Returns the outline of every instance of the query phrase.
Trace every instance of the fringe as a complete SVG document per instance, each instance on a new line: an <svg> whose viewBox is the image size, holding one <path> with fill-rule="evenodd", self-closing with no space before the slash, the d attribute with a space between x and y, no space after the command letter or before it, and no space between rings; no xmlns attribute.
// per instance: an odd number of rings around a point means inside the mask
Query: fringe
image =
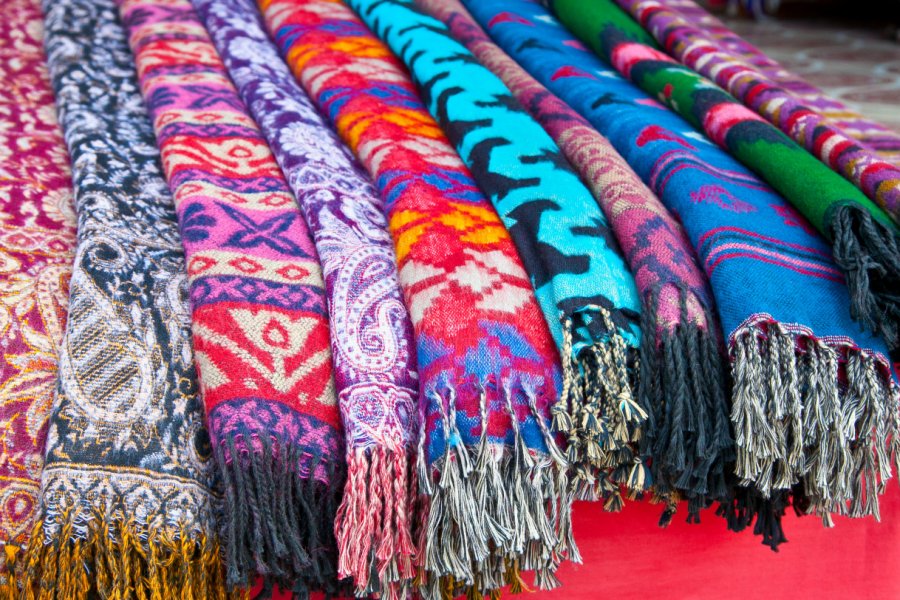
<svg viewBox="0 0 900 600"><path fill-rule="evenodd" d="M61 516L61 527L51 540L46 541L43 521L37 522L26 553L20 596L24 600L85 600L89 598L137 598L143 600L166 600L178 597L188 600L202 600L216 598L248 598L247 589L231 591L227 589L219 544L203 536L197 537L186 529L161 528L148 530L130 517L123 517L121 511L109 514L96 510L89 514L67 509ZM86 530L84 537L75 533L76 525Z"/></svg>
<svg viewBox="0 0 900 600"><path fill-rule="evenodd" d="M649 473L635 446L641 439L648 414L636 398L637 351L629 347L623 337L617 333L608 309L598 306L590 306L585 309L600 318L609 336L604 341L582 349L575 356L573 340L577 326L570 316L563 319L564 344L562 349L563 387L559 401L552 408L552 429L567 437L567 458L574 468L572 487L576 498L586 500L606 499L607 510L617 511L622 505L620 483L633 495L646 491L650 483Z"/></svg>
<svg viewBox="0 0 900 600"><path fill-rule="evenodd" d="M424 431L420 436L419 475L423 494L425 524L420 531L421 566L417 584L424 598L454 598L462 594L473 600L499 597L499 589L508 585L513 593L527 589L521 577L522 570L535 571L535 585L541 589L552 589L560 585L554 574L563 559L581 562L571 527L572 495L568 480L568 464L537 408L534 390L524 389L532 415L540 427L550 454L535 454L526 446L512 402L513 392L510 385L502 389L515 440L512 448L490 442L487 436L488 404L487 391L482 389L480 404L482 431L478 446L468 447L461 443L456 423L455 392L449 389L445 410L443 398L436 398L442 408L441 422L448 447L439 463L440 479L434 483L424 461Z"/></svg>
<svg viewBox="0 0 900 600"><path fill-rule="evenodd" d="M849 339L816 339L809 330L781 324L768 315L757 315L738 328L732 336L731 349L734 385L732 418L737 448L735 472L745 486L752 486L766 499L799 484L812 512L817 512L828 524L831 512L856 517L871 515L879 518L878 497L892 473L892 458L896 462L898 427L898 393L885 360L853 345Z"/></svg>
<svg viewBox="0 0 900 600"><path fill-rule="evenodd" d="M870 330L883 337L892 351L900 348L900 241L895 230L874 220L868 211L856 205L848 204L839 207L833 211L830 223L833 243L833 258L845 274L851 295L851 315Z"/></svg>
<svg viewBox="0 0 900 600"><path fill-rule="evenodd" d="M699 521L699 511L717 500L724 501L728 493L726 482L726 465L734 461L734 442L730 429L729 384L724 353L714 332L715 315L685 287L670 291L678 294L678 303L681 313L678 327L652 336L658 329L657 317L662 288L645 295L641 326L644 333L640 349L639 399L648 417L641 443L641 454L649 464L655 493L664 499L674 497L686 499L688 503L689 521ZM689 305L703 307L703 323L692 321L688 314ZM667 524L671 519L674 502L665 500L667 508L662 521Z"/></svg>
<svg viewBox="0 0 900 600"><path fill-rule="evenodd" d="M344 482L344 469L304 452L293 444L272 440L269 435L257 436L230 434L215 446L225 491L225 516L222 523L228 582L229 587L249 587L258 574L264 582L264 594L269 594L275 585L283 589L291 589L296 597L307 597L311 590L321 590L331 595L346 591L346 584L337 582L337 550L333 527Z"/></svg>
<svg viewBox="0 0 900 600"><path fill-rule="evenodd" d="M405 598L410 594L411 581L414 576L413 559L415 553L410 526L414 497L414 479L411 475L408 455L404 451L377 447L368 451L359 447L348 457L348 477L335 525L335 534L339 550L338 577L352 577L357 596L364 597L375 594L388 599Z"/></svg>
<svg viewBox="0 0 900 600"><path fill-rule="evenodd" d="M765 498L756 489L736 486L731 491L728 498L722 501L717 509L716 514L725 518L729 530L736 532L741 532L755 523L753 530L754 534L762 537L762 544L770 547L773 552L777 552L779 545L788 541L785 536L782 524L782 520L789 502L789 492L782 490L774 492L769 498Z"/></svg>
<svg viewBox="0 0 900 600"><path fill-rule="evenodd" d="M17 597L24 564L24 554L23 549L20 545L10 542L4 543L4 554L2 566L0 569L0 594L5 598L12 599Z"/></svg>

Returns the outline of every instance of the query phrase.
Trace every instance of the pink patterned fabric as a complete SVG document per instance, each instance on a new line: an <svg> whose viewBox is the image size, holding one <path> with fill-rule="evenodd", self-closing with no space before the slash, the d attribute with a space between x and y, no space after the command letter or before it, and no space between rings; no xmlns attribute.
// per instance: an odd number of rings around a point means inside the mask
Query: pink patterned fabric
<svg viewBox="0 0 900 600"><path fill-rule="evenodd" d="M72 183L68 157L58 122L43 49L43 18L38 0L7 0L3 6L4 27L0 27L0 543L7 544L7 568L12 568L20 547L28 541L35 516L49 415L56 381L58 351L66 321L68 302L68 287L75 242L75 218L72 206Z"/></svg>

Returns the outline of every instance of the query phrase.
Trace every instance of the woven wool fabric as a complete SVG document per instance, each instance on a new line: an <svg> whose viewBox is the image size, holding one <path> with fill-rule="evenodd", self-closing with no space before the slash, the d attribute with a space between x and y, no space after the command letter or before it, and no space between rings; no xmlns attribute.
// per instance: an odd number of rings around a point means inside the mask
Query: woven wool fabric
<svg viewBox="0 0 900 600"><path fill-rule="evenodd" d="M555 0L552 4L561 21L619 72L650 94L658 98L757 173L799 210L832 244L834 257L847 279L851 292L851 310L855 319L886 338L891 348L900 346L900 234L886 213L849 182L832 171L770 123L694 71L681 65L655 48L655 41L611 0L592 0L588 2Z"/></svg>
<svg viewBox="0 0 900 600"><path fill-rule="evenodd" d="M13 0L5 5L6 24L0 31L0 203L0 352L0 420L4 424L0 433L0 543L7 548L0 572L10 586L7 592L14 596L14 576L21 548L27 544L37 509L41 470L57 369L57 355L65 326L68 303L68 285L75 245L75 217L72 205L72 183L68 157L57 119L42 43L43 18L39 0Z"/></svg>
<svg viewBox="0 0 900 600"><path fill-rule="evenodd" d="M885 210L895 223L900 223L900 169L863 147L813 109L808 107L786 90L775 85L753 67L722 50L706 32L692 25L679 12L668 8L658 0L616 0L618 4L647 29L669 53L683 64L714 81L775 125L834 170L844 175Z"/></svg>
<svg viewBox="0 0 900 600"><path fill-rule="evenodd" d="M724 359L720 351L711 290L686 234L678 223L608 142L583 118L524 71L517 63L495 45L457 0L418 0L418 4L446 23L452 34L484 64L500 77L530 114L547 130L588 185L607 216L635 279L642 298L642 341L640 359L639 398L650 419L641 440L643 459L649 459L655 492L666 495L677 489L690 500L694 512L706 503L706 497L725 497L725 463L733 460L733 446L728 423L727 382L723 372ZM688 420L672 422L675 415ZM697 403L688 409L686 403Z"/></svg>
<svg viewBox="0 0 900 600"><path fill-rule="evenodd" d="M563 359L564 385L560 401L554 408L554 429L569 436L568 454L571 462L590 465L637 493L647 487L646 467L633 451L647 416L636 400L633 362L640 339L638 321L640 302L633 276L626 268L622 254L602 211L547 132L523 110L506 86L450 35L443 23L415 9L411 0L376 2L352 0L348 2L409 67L423 94L423 98L506 225L522 259Z"/></svg>
<svg viewBox="0 0 900 600"><path fill-rule="evenodd" d="M225 483L226 512L224 518L228 580L231 586L250 586L255 572L284 587L330 587L335 581L335 545L331 532L341 485L340 423L333 379L324 281L309 229L263 136L243 105L207 33L188 0L124 0L120 9L134 53L144 97L154 123L165 173L175 196L190 280L193 340L214 451Z"/></svg>
<svg viewBox="0 0 900 600"><path fill-rule="evenodd" d="M417 377L411 321L399 287L396 257L381 199L366 174L305 95L264 30L252 0L194 0L231 76L274 151L311 229L325 276L328 293L336 385L345 430L348 464L348 480L335 526L339 551L338 576L352 576L359 593L387 588L412 576L413 454L417 437ZM373 571L379 575L370 581Z"/></svg>
<svg viewBox="0 0 900 600"><path fill-rule="evenodd" d="M423 493L417 556L422 593L431 598L467 589L475 594L521 583L519 570L536 570L538 586L554 585L553 573L563 557L579 560L571 535L567 464L548 431L549 414L560 384L559 357L510 236L420 99L408 74L390 52L343 3L324 0L278 0L261 2L267 26L303 86L367 168L384 199L397 252L400 281L414 324L420 379L419 489Z"/></svg>
<svg viewBox="0 0 900 600"><path fill-rule="evenodd" d="M500 46L549 89L589 120L614 146L684 226L710 280L722 326L728 335L734 383L731 418L736 441L736 473L744 485L762 495L755 500L742 494L734 501L751 505L726 507L732 528L739 528L760 509L764 512L756 527L770 545L782 542L777 513L792 487L800 511L808 507L827 517L828 510L855 515L878 514L877 493L891 473L887 444L896 445L898 391L890 376L883 341L861 332L849 315L849 293L822 240L800 214L740 164L691 128L685 121L617 75L564 29L544 8L526 0L468 2L468 8Z"/></svg>
<svg viewBox="0 0 900 600"><path fill-rule="evenodd" d="M900 135L878 123L865 118L842 103L828 96L805 80L787 70L760 50L742 38L692 0L660 0L664 6L677 10L692 23L702 28L721 48L735 57L752 65L768 79L783 88L822 115L831 123L886 160L900 167Z"/></svg>
<svg viewBox="0 0 900 600"><path fill-rule="evenodd" d="M39 598L77 600L93 597L170 597L175 589L196 598L224 597L224 578L215 515L218 509L209 438L198 393L190 334L190 319L184 258L172 198L164 181L151 124L138 89L133 59L112 0L52 0L44 3L48 64L72 165L78 226L77 246L69 299L69 316L59 360L59 381L48 436L41 495L41 519L28 548L25 590Z"/></svg>

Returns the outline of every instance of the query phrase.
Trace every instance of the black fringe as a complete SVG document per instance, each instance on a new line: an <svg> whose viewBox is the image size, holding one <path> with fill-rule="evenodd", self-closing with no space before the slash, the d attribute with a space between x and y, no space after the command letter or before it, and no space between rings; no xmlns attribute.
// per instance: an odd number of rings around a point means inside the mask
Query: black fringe
<svg viewBox="0 0 900 600"><path fill-rule="evenodd" d="M740 486L733 486L728 499L719 504L716 514L725 518L729 531L740 532L754 524L753 533L762 537L762 544L767 546L776 553L780 544L788 542L783 530L782 519L790 502L788 490L781 490L774 492L770 498L764 498L756 489Z"/></svg>
<svg viewBox="0 0 900 600"><path fill-rule="evenodd" d="M884 337L890 349L895 350L900 348L900 243L895 230L874 220L868 211L857 205L843 205L834 210L830 224L833 243L833 257L846 276L851 296L851 316L868 329Z"/></svg>
<svg viewBox="0 0 900 600"><path fill-rule="evenodd" d="M308 598L311 591L324 591L328 596L351 595L347 582L337 580L337 550L333 527L345 475L340 466L306 454L290 444L263 435L258 438L263 446L260 452L238 450L237 442L242 435L232 434L216 447L217 460L223 477L226 515L221 526L226 555L227 584L234 588L252 586L257 575L264 581L259 598L270 598L275 587L291 591L296 599ZM328 474L328 485L316 480L310 475L323 466Z"/></svg>

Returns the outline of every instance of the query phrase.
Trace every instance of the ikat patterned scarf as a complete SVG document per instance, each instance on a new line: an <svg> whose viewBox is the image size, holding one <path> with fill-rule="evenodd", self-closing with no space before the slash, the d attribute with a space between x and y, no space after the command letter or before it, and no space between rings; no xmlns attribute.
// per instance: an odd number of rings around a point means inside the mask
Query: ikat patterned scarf
<svg viewBox="0 0 900 600"><path fill-rule="evenodd" d="M647 414L637 401L634 364L640 339L638 292L604 214L547 132L523 110L506 86L451 35L443 23L415 9L411 1L348 0L361 17L408 66L432 114L445 131L504 222L520 254L563 360L563 393L554 410L554 429L569 436L569 460L601 471L599 482L608 476L634 491L642 491L647 485L646 468L632 446L640 439Z"/></svg>
<svg viewBox="0 0 900 600"><path fill-rule="evenodd" d="M37 510L48 423L57 373L57 356L68 312L68 287L75 246L75 217L72 205L72 179L66 147L59 126L43 48L43 19L39 0L13 0L5 5L5 25L0 31L0 335L0 420L4 424L0 433L0 542L6 549L0 568L0 580L5 578L7 597L14 597L21 551L28 542Z"/></svg>
<svg viewBox="0 0 900 600"><path fill-rule="evenodd" d="M618 71L649 94L655 96L764 179L805 216L832 244L833 256L847 280L851 293L853 317L871 330L885 337L891 348L900 348L900 241L898 231L886 213L849 182L835 173L774 126L717 86L658 50L653 38L610 0L554 0L551 4L563 23Z"/></svg>
<svg viewBox="0 0 900 600"><path fill-rule="evenodd" d="M422 431L418 453L421 506L417 561L422 594L430 598L465 592L484 594L508 584L521 589L520 570L534 570L540 588L557 584L553 573L562 559L580 560L571 535L567 464L549 431L550 408L559 393L560 369L556 349L510 236L460 159L419 98L410 77L393 55L344 4L327 0L264 0L261 5L269 29L298 79L370 173L385 201L396 248L401 286L413 320L418 356Z"/></svg>
<svg viewBox="0 0 900 600"><path fill-rule="evenodd" d="M194 0L244 101L259 124L287 178L314 237L327 288L336 384L347 443L348 478L335 526L339 552L338 577L352 577L359 593L383 591L412 576L414 486L414 454L418 431L416 358L410 317L400 292L395 252L382 201L368 177L299 86L265 32L253 0Z"/></svg>
<svg viewBox="0 0 900 600"><path fill-rule="evenodd" d="M707 498L725 498L725 463L733 460L733 445L728 420L728 385L710 287L683 229L610 144L583 118L534 79L491 41L457 0L418 0L418 4L446 23L452 34L484 64L500 77L530 114L547 130L583 178L607 216L642 296L642 338L640 358L639 399L649 418L641 439L641 458L649 461L654 492L668 497L677 490L689 500L693 514L707 503ZM617 496L609 497L607 507L614 510Z"/></svg>
<svg viewBox="0 0 900 600"><path fill-rule="evenodd" d="M336 555L332 528L342 485L342 443L330 352L325 285L309 229L268 145L243 104L209 36L188 0L125 0L119 5L138 67L143 93L154 123L166 175L175 196L190 280L193 340L215 456L225 484L224 532L228 579L230 586L250 586L257 572L269 583L296 590L334 588Z"/></svg>
<svg viewBox="0 0 900 600"><path fill-rule="evenodd" d="M194 369L185 265L172 198L164 180L151 124L138 89L133 57L111 0L52 0L44 3L48 64L72 165L78 221L78 237L69 301L69 317L60 356L57 395L50 423L42 482L40 519L28 549L24 590L27 597L67 600L95 597L172 597L176 591L197 598L224 597L224 578L215 515L220 502L214 491L213 461Z"/></svg>
<svg viewBox="0 0 900 600"><path fill-rule="evenodd" d="M775 85L753 67L724 51L702 30L692 25L678 11L669 9L660 0L617 0L618 4L647 29L665 49L683 64L714 81L775 125L834 170L849 179L885 210L895 223L900 223L900 169L859 144L817 112L803 103L787 91Z"/></svg>
<svg viewBox="0 0 900 600"><path fill-rule="evenodd" d="M739 493L733 504L723 508L733 528L741 528L761 510L757 529L772 546L784 541L777 517L791 491L797 509L815 511L828 520L830 511L851 515L878 514L878 495L891 474L890 451L897 448L897 389L891 378L882 340L862 333L850 317L848 290L825 245L805 219L741 165L689 126L685 121L619 77L578 42L542 7L529 1L472 0L467 7L501 47L549 89L588 119L616 148L683 225L710 280L721 322L728 338L734 384L731 418L736 444L736 476L752 494Z"/></svg>

